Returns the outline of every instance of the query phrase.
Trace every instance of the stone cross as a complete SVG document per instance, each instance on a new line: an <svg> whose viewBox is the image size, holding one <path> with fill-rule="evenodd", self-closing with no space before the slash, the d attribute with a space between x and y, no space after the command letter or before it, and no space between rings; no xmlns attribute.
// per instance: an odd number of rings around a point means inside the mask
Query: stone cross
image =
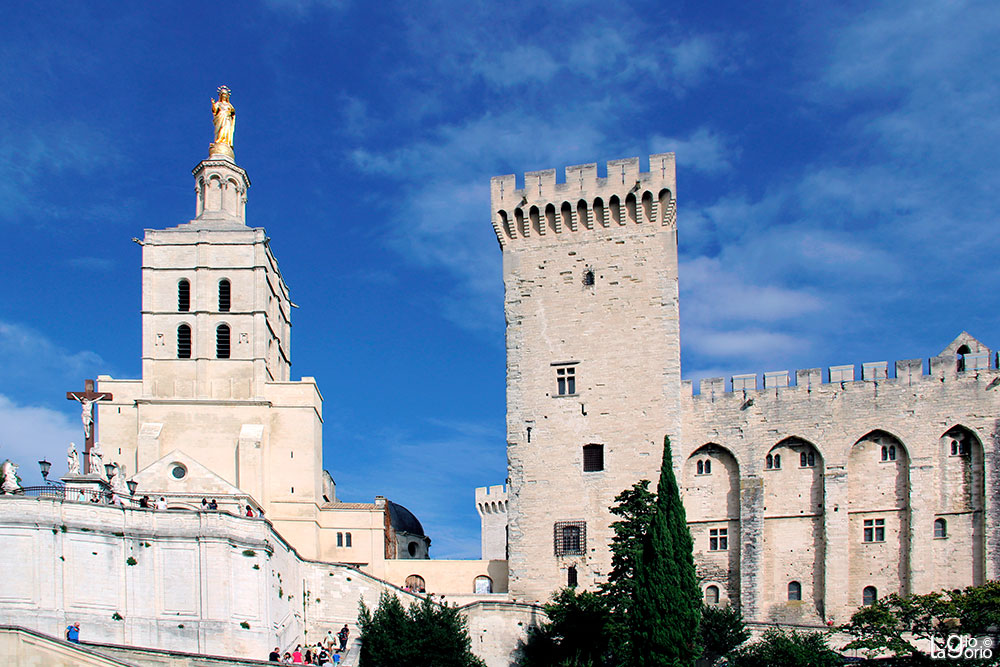
<svg viewBox="0 0 1000 667"><path fill-rule="evenodd" d="M90 462L90 455L94 445L95 437L93 404L98 401L113 399L113 394L106 392L94 392L94 380L86 379L84 392L67 392L66 399L81 402L81 420L84 426L85 442L85 460L87 467L84 473L92 473ZM96 473L101 474L101 470Z"/></svg>

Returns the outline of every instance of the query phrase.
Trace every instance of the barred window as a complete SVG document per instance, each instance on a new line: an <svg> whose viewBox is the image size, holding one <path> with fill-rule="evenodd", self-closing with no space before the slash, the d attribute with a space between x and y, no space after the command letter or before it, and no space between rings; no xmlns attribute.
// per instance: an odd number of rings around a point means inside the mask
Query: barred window
<svg viewBox="0 0 1000 667"><path fill-rule="evenodd" d="M863 521L863 538L864 542L885 542L885 519L867 519Z"/></svg>
<svg viewBox="0 0 1000 667"><path fill-rule="evenodd" d="M177 357L180 359L187 359L191 358L192 347L191 336L191 328L186 324L180 324L177 330Z"/></svg>
<svg viewBox="0 0 1000 667"><path fill-rule="evenodd" d="M710 529L709 534L709 551L722 551L728 549L728 528L720 528L718 529Z"/></svg>
<svg viewBox="0 0 1000 667"><path fill-rule="evenodd" d="M589 444L583 446L583 471L587 472L604 471L604 453L602 444Z"/></svg>
<svg viewBox="0 0 1000 667"><path fill-rule="evenodd" d="M229 312L231 305L231 285L229 280L225 279L219 281L218 288L218 304L220 312Z"/></svg>
<svg viewBox="0 0 1000 667"><path fill-rule="evenodd" d="M221 359L226 359L230 358L230 329L228 325L224 324L220 324L217 328L217 343L216 358Z"/></svg>
<svg viewBox="0 0 1000 667"><path fill-rule="evenodd" d="M556 556L576 556L585 554L586 544L586 523L582 521L566 521L554 523L554 551Z"/></svg>
<svg viewBox="0 0 1000 667"><path fill-rule="evenodd" d="M178 312L188 312L190 309L190 282L186 279L181 279L178 283Z"/></svg>

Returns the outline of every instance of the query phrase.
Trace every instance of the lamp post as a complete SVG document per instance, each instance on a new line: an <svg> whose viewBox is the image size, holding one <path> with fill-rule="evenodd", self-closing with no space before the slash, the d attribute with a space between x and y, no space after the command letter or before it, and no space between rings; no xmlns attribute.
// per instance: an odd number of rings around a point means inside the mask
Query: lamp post
<svg viewBox="0 0 1000 667"><path fill-rule="evenodd" d="M51 469L51 463L44 458L38 462L43 479L47 485L55 487L63 487L64 485L60 482L55 482L48 479L48 475Z"/></svg>
<svg viewBox="0 0 1000 667"><path fill-rule="evenodd" d="M109 463L104 465L106 475L109 480L113 475L118 465L114 463Z"/></svg>
<svg viewBox="0 0 1000 667"><path fill-rule="evenodd" d="M137 488L138 483L133 480L128 480L127 484L131 496L134 496Z"/></svg>

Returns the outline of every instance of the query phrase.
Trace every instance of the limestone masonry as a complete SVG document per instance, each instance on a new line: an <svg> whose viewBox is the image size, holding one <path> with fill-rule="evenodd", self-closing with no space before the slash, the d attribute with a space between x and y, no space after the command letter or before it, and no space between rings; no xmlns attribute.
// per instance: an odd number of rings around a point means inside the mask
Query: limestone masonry
<svg viewBox="0 0 1000 667"><path fill-rule="evenodd" d="M695 548L695 561L707 603L740 605L748 621L816 624L845 621L855 608L876 597L972 585L1000 575L998 438L1000 434L1000 374L993 351L964 332L936 357L896 362L891 374L887 361L832 367L825 377L821 369L764 373L760 386L757 374L702 380L698 394L680 378L676 196L673 154L651 155L649 172L641 172L638 158L609 162L606 179L597 177L597 164L568 167L560 184L554 170L526 173L521 189L512 174L491 180L492 223L502 250L507 330L507 441L509 468L509 592L514 599L545 600L555 588L573 583L592 588L610 571L610 508L616 495L639 479L656 479L663 437L668 434Z"/></svg>

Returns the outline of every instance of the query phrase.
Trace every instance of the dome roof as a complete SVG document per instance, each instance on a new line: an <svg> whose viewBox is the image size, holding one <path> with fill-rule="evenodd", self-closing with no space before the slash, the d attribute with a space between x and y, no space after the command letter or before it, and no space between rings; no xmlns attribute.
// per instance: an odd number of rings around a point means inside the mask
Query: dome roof
<svg viewBox="0 0 1000 667"><path fill-rule="evenodd" d="M398 532L405 532L420 536L424 536L424 532L421 524L414 514L403 506L391 501L387 501L387 507L389 512L392 529Z"/></svg>

